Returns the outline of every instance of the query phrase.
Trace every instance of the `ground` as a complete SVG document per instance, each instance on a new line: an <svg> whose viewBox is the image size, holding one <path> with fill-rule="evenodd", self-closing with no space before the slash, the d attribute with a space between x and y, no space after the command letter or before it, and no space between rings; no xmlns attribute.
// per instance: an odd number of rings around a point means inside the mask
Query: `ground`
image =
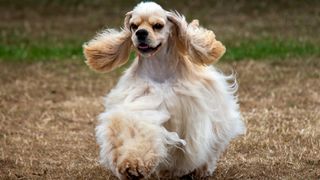
<svg viewBox="0 0 320 180"><path fill-rule="evenodd" d="M116 83L123 69L107 74L100 74L93 72L85 65L81 50L81 44L91 38L96 32L107 26L118 27L122 24L123 16L135 3L127 1L77 1L43 0L41 4L37 0L19 1L0 0L0 15L3 19L0 24L0 179L116 179L111 173L100 166L98 162L98 148L94 135L94 128L97 123L96 116L103 111L102 98ZM238 1L214 1L216 2L190 0L187 4L176 1L171 4L161 1L167 8L178 9L190 19L197 18L207 27L214 29L217 36L227 47L227 53L216 66L227 74L236 72L239 84L238 96L241 110L247 126L247 133L232 141L220 161L212 179L320 179L320 53L319 18L320 10L318 2L310 0L302 1L288 1L282 0L268 4L264 2Z"/></svg>
<svg viewBox="0 0 320 180"><path fill-rule="evenodd" d="M102 101L102 96L107 93L115 83L119 73L114 73L107 75L97 75L81 64L72 62L56 63L19 64L0 63L0 67L4 67L0 73L0 119L0 179L7 178L78 178L85 179L114 178L109 172L100 167L97 161L98 155L98 147L95 141L94 132L96 121L95 117L103 110ZM319 123L320 113L319 109L320 101L319 91L320 65L319 59L311 59L306 61L296 60L270 63L264 62L245 61L231 64L221 63L217 65L227 73L233 69L237 72L240 85L239 98L242 112L248 128L246 135L238 138L233 141L219 163L213 179L283 178L290 179L320 179L320 144Z"/></svg>

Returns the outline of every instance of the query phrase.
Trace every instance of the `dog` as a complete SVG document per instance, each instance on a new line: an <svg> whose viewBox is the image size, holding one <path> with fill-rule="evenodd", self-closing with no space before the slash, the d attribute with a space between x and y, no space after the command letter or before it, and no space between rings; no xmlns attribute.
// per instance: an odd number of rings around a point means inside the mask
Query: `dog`
<svg viewBox="0 0 320 180"><path fill-rule="evenodd" d="M100 149L100 163L109 169L120 179L136 179L147 178L153 175L159 178L173 178L191 175L200 178L212 175L216 167L219 157L231 140L235 137L245 133L245 128L235 94L237 86L234 76L225 76L210 65L219 60L226 50L223 44L215 38L214 32L200 26L197 19L188 24L185 17L176 12L164 10L161 6L153 2L141 2L131 11L126 14L123 28L119 31L112 29L108 29L100 33L94 38L83 45L87 65L94 70L101 72L109 72L127 63L132 49L138 55L116 85L105 98L105 111L99 115L99 123L96 128L96 136ZM234 79L234 83L228 82Z"/></svg>

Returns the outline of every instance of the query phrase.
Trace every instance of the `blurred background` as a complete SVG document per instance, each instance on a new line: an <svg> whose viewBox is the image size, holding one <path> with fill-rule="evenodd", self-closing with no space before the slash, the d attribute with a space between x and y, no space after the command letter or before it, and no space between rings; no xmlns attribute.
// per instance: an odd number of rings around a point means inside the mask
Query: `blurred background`
<svg viewBox="0 0 320 180"><path fill-rule="evenodd" d="M235 0L227 1L218 0L214 1L196 1L192 0L180 1L169 1L159 0L158 2L166 9L177 10L186 16L188 20L199 19L203 26L213 29L217 35L228 47L227 55L223 58L227 60L260 59L274 58L279 59L298 57L307 57L319 55L319 43L320 35L319 20L320 2L315 0L295 1L284 0L276 1L256 1L252 0L240 1ZM131 10L139 1L119 0L66 0L25 0L21 1L15 0L0 0L1 20L0 58L6 61L21 60L25 61L75 59L83 59L81 45L94 36L96 32L105 28L118 28L122 26L125 13Z"/></svg>
<svg viewBox="0 0 320 180"><path fill-rule="evenodd" d="M103 109L101 97L107 93L116 83L124 68L105 74L97 74L85 66L82 50L82 44L90 39L98 32L106 28L118 28L122 26L125 13L131 10L140 1L132 0L0 0L0 179L47 178L114 179L111 173L100 167L97 161L98 148L95 142L94 131L97 116ZM320 94L320 0L270 0L266 1L246 0L189 0L179 1L157 0L166 10L176 10L185 15L188 21L199 19L202 26L213 30L218 38L227 48L227 52L216 66L227 74L236 71L240 85L238 96L241 109L248 128L247 134L234 141L220 161L213 179L320 179Z"/></svg>

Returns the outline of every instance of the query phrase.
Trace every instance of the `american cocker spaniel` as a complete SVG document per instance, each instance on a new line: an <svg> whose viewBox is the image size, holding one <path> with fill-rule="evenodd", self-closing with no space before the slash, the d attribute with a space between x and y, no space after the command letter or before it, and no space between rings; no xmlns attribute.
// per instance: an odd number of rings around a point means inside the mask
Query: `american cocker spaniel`
<svg viewBox="0 0 320 180"><path fill-rule="evenodd" d="M114 173L119 179L131 179L148 178L152 174L159 178L173 178L191 174L199 178L212 175L216 167L218 158L225 149L231 139L245 132L245 126L242 120L236 98L234 94L237 88L236 83L229 84L227 80L234 80L234 76L226 76L211 66L225 53L225 46L217 40L213 31L201 27L196 19L188 24L184 17L176 12L170 12L153 2L142 2L126 15L123 28L119 31L112 29L105 30L83 46L87 64L94 70L102 72L108 72L127 63L131 50L136 52L137 56L131 65L125 72L117 84L105 98L105 111L100 114L96 134L97 141L100 146L100 162Z"/></svg>

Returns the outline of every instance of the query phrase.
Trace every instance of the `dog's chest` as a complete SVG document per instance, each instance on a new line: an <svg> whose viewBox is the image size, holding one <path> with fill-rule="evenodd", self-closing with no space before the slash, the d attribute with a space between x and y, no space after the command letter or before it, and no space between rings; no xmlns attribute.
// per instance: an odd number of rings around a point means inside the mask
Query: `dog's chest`
<svg viewBox="0 0 320 180"><path fill-rule="evenodd" d="M197 86L190 84L176 84L178 85L173 85L169 87L164 87L157 90L161 94L162 102L161 106L164 110L169 112L170 118L164 125L169 131L173 131L178 133L181 138L185 138L188 134L187 132L191 132L193 128L196 128L198 123L201 118L209 116L209 111L205 110L211 106L209 101L205 99L211 99L212 95L204 86Z"/></svg>

